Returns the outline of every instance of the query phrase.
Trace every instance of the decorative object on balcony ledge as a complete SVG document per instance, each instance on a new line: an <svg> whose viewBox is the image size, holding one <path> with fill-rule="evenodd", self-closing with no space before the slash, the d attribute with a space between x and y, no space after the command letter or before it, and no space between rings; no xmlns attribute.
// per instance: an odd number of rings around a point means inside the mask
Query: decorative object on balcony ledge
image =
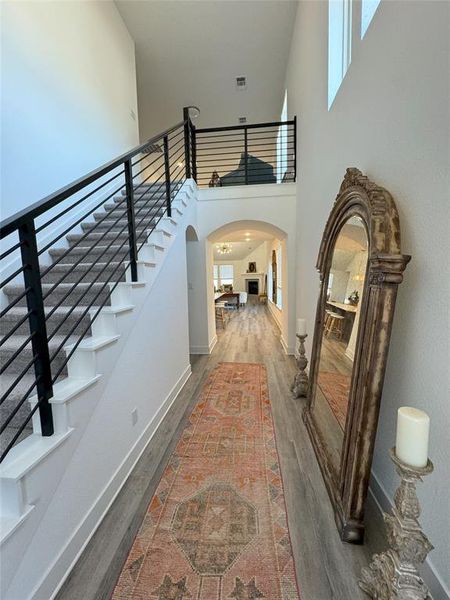
<svg viewBox="0 0 450 600"><path fill-rule="evenodd" d="M221 187L222 185L222 183L219 175L217 171L213 171L212 176L211 174L211 179L209 182L209 187Z"/></svg>
<svg viewBox="0 0 450 600"><path fill-rule="evenodd" d="M232 244L228 243L224 243L220 244L217 244L216 247L217 251L221 254L227 254L231 253L232 249Z"/></svg>
<svg viewBox="0 0 450 600"><path fill-rule="evenodd" d="M291 389L295 398L306 397L308 391L309 381L306 369L308 362L305 353L305 341L307 337L306 328L306 323L305 319L297 319L297 331L296 336L299 341L299 352L297 358L296 357L298 370L293 383Z"/></svg>
<svg viewBox="0 0 450 600"><path fill-rule="evenodd" d="M428 588L417 570L417 565L423 563L428 553L434 548L422 530L418 520L421 511L416 492L416 482L433 471L433 465L429 458L425 467L414 467L405 463L398 458L393 447L390 451L391 458L401 479L401 483L394 496L395 507L391 515L384 514L388 541L390 548L383 553L374 555L370 567L362 569L361 578L358 582L359 586L369 597L379 600L424 600L431 599Z"/></svg>

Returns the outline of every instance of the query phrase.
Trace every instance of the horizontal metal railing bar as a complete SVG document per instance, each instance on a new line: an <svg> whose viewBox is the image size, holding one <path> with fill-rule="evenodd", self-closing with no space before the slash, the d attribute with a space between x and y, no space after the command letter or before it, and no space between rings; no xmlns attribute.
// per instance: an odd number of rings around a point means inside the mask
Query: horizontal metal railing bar
<svg viewBox="0 0 450 600"><path fill-rule="evenodd" d="M269 163L264 163L266 164L250 167L248 167L247 170L249 173L253 171L268 171L269 169L268 167L276 168L276 165L272 165ZM230 172L224 173L223 172L223 176L228 175L232 172L239 171L245 172L245 167L233 164L227 164L229 165L224 164L223 167L227 169L231 168L234 170ZM202 169L198 170L198 173L203 174L210 173L211 169L217 170L218 165L212 165L208 170L208 167L202 167Z"/></svg>
<svg viewBox="0 0 450 600"><path fill-rule="evenodd" d="M179 166L178 164L181 160L183 169L184 167L184 160L185 152L184 145L180 153L175 157L173 157L172 165L170 165L170 167L175 166Z"/></svg>
<svg viewBox="0 0 450 600"><path fill-rule="evenodd" d="M78 340L73 346L63 363L52 380L53 384L55 382L79 345L87 332L105 304L107 300L118 285L119 281L116 281L110 289L108 297L98 308L94 315L91 315L90 323L79 336ZM106 285L112 282L106 282L99 291L93 301L101 294ZM142 219L136 224L139 226L152 209L149 209ZM84 312L81 318L83 318L92 307L92 301L91 304ZM119 265L113 270L112 276L119 267ZM145 239L139 247L139 250L146 241ZM176 196L181 188L180 186L175 195ZM160 218L166 213L165 209ZM119 249L115 254L113 258L116 256L121 247ZM131 266L128 264L125 270L126 270ZM151 231L156 227L155 223Z"/></svg>
<svg viewBox="0 0 450 600"><path fill-rule="evenodd" d="M213 164L217 162L222 163L220 164L225 164L225 162L234 161L234 164L236 164L236 161L240 161L242 157L238 156L237 158L230 156L224 158L212 158L205 160L200 160L196 163L205 164ZM257 153L250 155L254 158L260 159L263 158L269 158L273 157L275 162L277 161L277 154L275 150L270 152L266 150L264 153ZM281 157L280 160L281 162ZM250 159L249 162L250 164Z"/></svg>
<svg viewBox="0 0 450 600"><path fill-rule="evenodd" d="M200 133L197 137L197 142L202 140L206 140L222 138L228 138L232 137L235 138L239 135L242 140L244 140L245 134L245 130L235 132L231 133L219 133L211 135L203 135Z"/></svg>
<svg viewBox="0 0 450 600"><path fill-rule="evenodd" d="M148 190L144 190L139 196L134 198L134 202L135 204L139 201L141 200L144 195L148 194ZM152 194L154 195L159 194L161 189L165 184L165 182L162 182L156 189L152 190ZM152 185L156 185L165 175L163 172L156 180L152 181ZM139 187L135 189L137 189L142 186L137 186Z"/></svg>
<svg viewBox="0 0 450 600"><path fill-rule="evenodd" d="M35 362L38 356L34 355L31 359L12 383L0 399L0 406L5 401L11 392L16 386Z"/></svg>
<svg viewBox="0 0 450 600"><path fill-rule="evenodd" d="M66 300L76 287L80 284L82 280L100 260L103 256L120 236L123 231L129 227L127 222L122 228L117 235L105 248L97 259L96 263L92 263L91 265L73 285L57 304L51 309L45 319L48 320L51 316L62 304ZM122 248L123 245L128 242L128 238L126 238L113 256L98 273L97 276L90 284L78 300L78 305L82 299L83 299L93 286L99 279L104 271L108 268L109 264L114 261L114 259ZM49 342L59 330L63 323L62 320L57 327L52 332L48 338ZM74 326L69 334L70 337L80 321L84 318L85 314L83 314ZM76 304L69 309L65 316L66 320L76 307ZM137 216L145 207L147 203L135 212ZM147 216L157 202L155 201L145 216ZM120 266L119 264L111 275L113 275ZM137 228L141 222L140 222L136 224Z"/></svg>
<svg viewBox="0 0 450 600"><path fill-rule="evenodd" d="M18 275L22 272L23 272L24 268L22 265L21 267L8 276L7 278L0 283L0 289L1 289L11 281Z"/></svg>
<svg viewBox="0 0 450 600"><path fill-rule="evenodd" d="M176 166L172 172L171 170L171 177L176 178L174 177L178 177L179 174L185 171L185 166L183 165L179 166Z"/></svg>
<svg viewBox="0 0 450 600"><path fill-rule="evenodd" d="M35 335L34 331L29 337L25 339L25 340L7 361L1 365L0 370L0 375L3 374L12 363L22 351L30 342Z"/></svg>
<svg viewBox="0 0 450 600"><path fill-rule="evenodd" d="M4 432L7 427L31 393L34 388L41 379L41 377L37 377L29 387L25 393L8 416L0 428L0 436Z"/></svg>
<svg viewBox="0 0 450 600"><path fill-rule="evenodd" d="M75 282L72 285L57 304L50 310L45 319L48 320L56 310L62 306L64 302L82 281L84 278L95 266L119 237L124 230L128 228L128 223L126 223L119 232L115 238L114 237L97 258L95 262L91 263L89 268L83 272L82 276ZM115 255L105 264L105 267L98 273L97 277L93 280L85 291L78 299L78 303L84 298L87 293L98 280L99 278L113 260ZM86 258L92 248L97 246L104 236L109 230L107 230L104 235L100 238L96 244L89 249L89 251L82 256L65 275L66 276L76 268L80 262ZM49 342L62 326L63 322L61 321L59 325L53 330L52 334L47 338ZM46 298L57 286L61 281L61 280L48 291L44 298ZM66 318L69 316L76 306L75 304L66 314ZM121 214L111 226L110 229L122 218Z"/></svg>
<svg viewBox="0 0 450 600"><path fill-rule="evenodd" d="M159 167L149 175L140 183L134 188L134 194L144 185L145 185L148 180L154 175L160 171L161 167ZM143 193L139 196L139 200L144 195L149 193L148 189L144 189ZM162 174L155 181L149 182L153 185L158 182L161 178ZM150 193L155 193L153 189ZM135 203L136 202L136 198L134 198Z"/></svg>
<svg viewBox="0 0 450 600"><path fill-rule="evenodd" d="M266 138L275 139L279 137L285 137L288 135L293 135L293 130L289 128L289 129L281 131L280 129L251 131L247 132L247 140L256 140ZM219 144L225 144L231 141L244 141L246 137L239 132L238 133L214 135L205 136L204 134L197 137L197 143L205 143L211 141L215 141Z"/></svg>
<svg viewBox="0 0 450 600"><path fill-rule="evenodd" d="M22 246L22 244L23 243L19 242L15 244L3 253L0 256L0 261L3 260L13 252Z"/></svg>
<svg viewBox="0 0 450 600"><path fill-rule="evenodd" d="M182 139L179 143L173 146L169 147L169 160L172 160L175 153L179 151L179 150L181 147L184 155L184 152L185 146L184 139Z"/></svg>
<svg viewBox="0 0 450 600"><path fill-rule="evenodd" d="M250 140L257 140L266 138L270 139L285 138L288 136L293 137L295 131L289 129L280 133L280 130L269 131L265 130L254 133L248 132L247 139ZM220 145L229 143L233 141L244 141L246 137L239 134L229 134L225 136L225 140L221 139L221 136L197 136L197 143L203 143L205 144L214 141ZM229 141L228 138L232 138Z"/></svg>
<svg viewBox="0 0 450 600"><path fill-rule="evenodd" d="M71 183L21 211L18 212L0 223L0 239L2 239L17 229L24 223L39 216L82 189L102 176L121 165L144 149L180 127L184 126L184 120L164 132L157 135L136 147Z"/></svg>
<svg viewBox="0 0 450 600"><path fill-rule="evenodd" d="M161 152L156 152L158 151L154 150L151 152L144 154L146 155L137 160L133 162L132 163L132 167L133 167L138 164L148 156L155 153L159 154L159 156L163 156L162 148L160 148ZM172 141L177 137L182 134L184 134L184 127L179 131L181 132L172 138L168 137L169 141Z"/></svg>
<svg viewBox="0 0 450 600"><path fill-rule="evenodd" d="M269 142L259 143L253 143L249 139L247 146L249 152L251 147L255 148L268 146L284 148L288 145L292 143L293 145L293 137L292 141L288 140L284 140L284 144L279 145L277 140L273 140ZM218 145L217 146L203 150L200 148L198 152L198 156L206 154L214 154L216 149L221 150L240 149L244 152L245 145L234 146L230 146Z"/></svg>
<svg viewBox="0 0 450 600"><path fill-rule="evenodd" d="M49 249L58 241L68 233L75 227L82 222L96 210L105 203L109 199L119 192L126 185L124 184L113 192L106 199L102 199L102 201L94 207L90 208L88 212L74 222L67 228L55 238L45 246L38 251L38 256L45 252Z"/></svg>
<svg viewBox="0 0 450 600"><path fill-rule="evenodd" d="M47 400L43 398L38 400L35 406L31 409L30 413L23 422L3 452L0 457L0 461L1 463L10 450L15 444L17 440L20 436L24 430L27 424L43 402ZM36 383L39 381L36 379Z"/></svg>
<svg viewBox="0 0 450 600"><path fill-rule="evenodd" d="M19 328L29 317L32 313L33 312L29 311L13 326L11 330L0 339L0 348Z"/></svg>
<svg viewBox="0 0 450 600"><path fill-rule="evenodd" d="M113 282L107 280L97 293L90 305L86 307L78 320L74 325L71 330L56 349L50 358L51 363L62 348L89 311L93 306L93 304L106 287ZM91 316L90 324L80 336L77 344L69 354L55 377L57 378L68 361L73 352L79 344L88 330L99 311L98 310L94 317ZM94 283L96 283L103 272L107 267L109 263L107 263L81 297L80 300L87 293ZM138 228L151 211L156 203L155 201L138 223L135 224ZM110 261L111 263L129 240L125 239L113 256ZM107 297L101 305L100 310L104 305L119 282L117 281L110 290ZM153 226L149 232L153 231L165 212L165 206L160 218ZM111 274L112 277L118 269L122 266L120 262L115 268ZM73 310L75 306L67 312L66 318ZM148 236L146 236L143 242L139 247L139 250L145 242ZM141 232L137 237L138 240L145 232ZM136 214L142 211L144 207L141 207ZM49 341L56 332L52 332ZM127 264L125 271L130 267Z"/></svg>
<svg viewBox="0 0 450 600"><path fill-rule="evenodd" d="M36 234L37 234L50 225L56 221L62 216L66 214L71 210L80 204L95 193L99 191L109 183L116 179L124 174L124 171L122 170L105 182L96 188L85 195L70 206L65 208L45 223L36 228Z"/></svg>
<svg viewBox="0 0 450 600"><path fill-rule="evenodd" d="M91 231L86 231L82 236L79 240L78 240L71 246L57 259L52 262L41 274L41 278L48 274L52 269L55 266L60 262L75 248L83 241L84 241ZM118 203L117 206L114 206L105 212L105 216L101 220L96 222L96 226L102 223L106 218L108 216L117 209ZM105 199L90 211L89 214L91 214L98 208L103 205L106 201L114 196L118 192L116 191ZM43 251L41 251L37 254L39 254Z"/></svg>
<svg viewBox="0 0 450 600"><path fill-rule="evenodd" d="M254 129L258 129L270 127L274 127L284 125L294 125L295 121L293 120L286 121L282 121L272 122L257 124L250 124L231 126L220 127L206 128L196 128L197 135L204 133L208 133L215 132L237 130Z"/></svg>
<svg viewBox="0 0 450 600"><path fill-rule="evenodd" d="M92 323L111 295L113 291L120 281L116 281L110 289L107 298L101 304L94 317L91 316L91 320L89 324L79 336L78 340L74 345L52 380L53 384L59 376L75 350L81 342L87 332L91 328ZM112 281L106 281L102 286L95 296L90 305L86 307L79 319L70 332L66 336L50 357L50 362L52 362L58 353L64 346L76 328L94 305L94 303L106 287L110 285ZM115 258L124 245L129 241L125 239L113 256L111 260ZM116 266L111 275L114 275L120 265ZM150 211L148 211L136 226L138 226ZM125 269L126 270L131 266L128 264ZM99 274L97 278L101 275L103 270ZM84 294L88 291L86 290Z"/></svg>
<svg viewBox="0 0 450 600"><path fill-rule="evenodd" d="M30 289L31 288L27 288L18 296L6 307L0 312L0 319L5 315L6 315L9 310L15 306L18 302L24 298Z"/></svg>
<svg viewBox="0 0 450 600"><path fill-rule="evenodd" d="M134 179L137 177L148 168L149 168L154 165L157 161L162 160L162 167L164 163L164 158L163 154L159 154L155 160L148 164L143 168L141 170L134 174L132 178Z"/></svg>

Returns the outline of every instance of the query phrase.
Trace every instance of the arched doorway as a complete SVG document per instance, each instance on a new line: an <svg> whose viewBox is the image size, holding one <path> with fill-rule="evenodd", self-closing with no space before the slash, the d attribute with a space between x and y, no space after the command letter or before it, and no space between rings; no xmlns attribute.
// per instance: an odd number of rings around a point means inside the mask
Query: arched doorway
<svg viewBox="0 0 450 600"><path fill-rule="evenodd" d="M241 220L227 223L209 233L206 239L206 288L209 329L215 338L217 331L214 310L214 293L221 292L224 284L232 287L234 292L249 294L253 302L266 302L268 310L279 327L281 342L287 353L292 353L295 345L295 294L294 289L295 271L295 255L292 246L288 249L288 237L287 233L271 223L254 220Z"/></svg>

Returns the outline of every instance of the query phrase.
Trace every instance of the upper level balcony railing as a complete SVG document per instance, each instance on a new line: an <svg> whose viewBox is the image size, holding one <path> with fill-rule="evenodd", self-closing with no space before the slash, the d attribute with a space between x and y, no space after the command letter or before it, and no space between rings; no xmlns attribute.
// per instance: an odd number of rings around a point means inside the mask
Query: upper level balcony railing
<svg viewBox="0 0 450 600"><path fill-rule="evenodd" d="M209 187L294 182L296 177L296 119L289 121L222 127L195 129L195 172L197 183L200 187L211 186Z"/></svg>

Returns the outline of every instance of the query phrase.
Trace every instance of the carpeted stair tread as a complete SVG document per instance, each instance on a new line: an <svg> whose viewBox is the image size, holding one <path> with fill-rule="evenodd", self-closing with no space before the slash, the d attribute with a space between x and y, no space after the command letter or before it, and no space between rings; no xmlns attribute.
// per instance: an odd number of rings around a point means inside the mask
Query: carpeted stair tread
<svg viewBox="0 0 450 600"><path fill-rule="evenodd" d="M52 367L52 374L57 372L65 359L65 355L64 348L74 342L79 338L72 336L65 340L65 335L55 335L49 342L49 351L51 356L56 352L62 342L64 342L64 346L55 356L51 363ZM12 375L21 373L33 356L31 342L30 340L24 347L16 357L12 363L8 366L3 375ZM0 348L0 364L4 366L10 358L20 347L24 343L28 336L24 335L15 335L8 339L4 343ZM32 364L27 373L33 374L34 368ZM67 368L62 372L67 373Z"/></svg>
<svg viewBox="0 0 450 600"><path fill-rule="evenodd" d="M123 261L112 261L109 263L105 262L91 263L86 263L82 262L75 266L69 263L57 263L43 278L43 283L57 283L64 277L61 283L92 282L95 280L100 282L125 280L125 265Z"/></svg>
<svg viewBox="0 0 450 600"><path fill-rule="evenodd" d="M87 307L76 307L71 310L72 306L61 306L56 309L53 314L49 316L46 323L47 329L47 334L50 335L55 329L61 323L58 333L62 335L68 334L81 318L81 321L74 333L82 333L86 327L90 325L90 319L89 314L83 315ZM0 335L3 336L8 334L12 329L28 312L27 307L23 306L15 306L9 310L7 314L0 320ZM11 338L12 340L16 335L21 335L25 336L29 335L29 324L27 319L16 331ZM45 307L46 316L50 313L51 307ZM90 329L88 329L88 334L90 333Z"/></svg>
<svg viewBox="0 0 450 600"><path fill-rule="evenodd" d="M53 284L42 284L42 289L44 297L44 304L48 307L57 306L60 302L62 306L72 306L76 304L80 306L87 306L94 303L94 305L99 306L104 303L110 304L110 287L104 282L82 282L77 284L69 283L62 283L58 285L53 289ZM11 302L13 300L23 292L24 286L13 284L4 287L4 291ZM15 306L26 306L26 299L24 296Z"/></svg>

